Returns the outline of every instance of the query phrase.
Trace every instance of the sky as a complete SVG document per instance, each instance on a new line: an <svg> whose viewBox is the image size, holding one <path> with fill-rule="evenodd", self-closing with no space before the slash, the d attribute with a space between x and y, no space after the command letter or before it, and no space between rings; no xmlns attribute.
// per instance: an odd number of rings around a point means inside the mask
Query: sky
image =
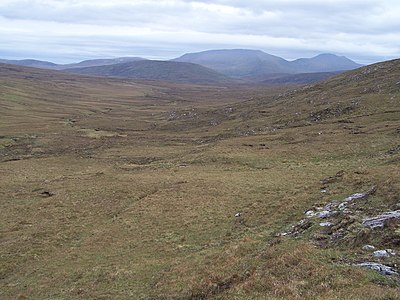
<svg viewBox="0 0 400 300"><path fill-rule="evenodd" d="M311 57L321 53L331 53L345 56L359 63L366 64L400 57L400 0L217 0L192 1L186 0L0 0L0 58L13 59L31 58L52 61L58 63L66 63L95 58L108 58L126 56L137 56L152 59L171 59L187 53L215 49L252 49L259 50L291 60L302 57Z"/></svg>

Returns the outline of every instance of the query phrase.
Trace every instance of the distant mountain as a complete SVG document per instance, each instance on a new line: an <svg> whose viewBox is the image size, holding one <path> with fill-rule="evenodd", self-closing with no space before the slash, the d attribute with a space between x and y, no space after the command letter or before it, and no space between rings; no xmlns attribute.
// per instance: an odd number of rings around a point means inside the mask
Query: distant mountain
<svg viewBox="0 0 400 300"><path fill-rule="evenodd" d="M247 77L255 77L267 74L278 73L291 73L290 63L282 58L257 50L233 49L231 50L212 50L196 53L189 53L173 60L174 61L196 63L215 70L229 76L244 78Z"/></svg>
<svg viewBox="0 0 400 300"><path fill-rule="evenodd" d="M224 75L213 70L197 64L171 61L161 61L143 60L132 62L101 66L67 69L64 71L80 74L102 76L119 77L149 80L161 80L186 83L201 84L222 84L235 82L232 79Z"/></svg>
<svg viewBox="0 0 400 300"><path fill-rule="evenodd" d="M0 63L10 64L24 66L40 68L49 69L55 69L59 66L56 64L51 62L38 60L30 59L16 60L12 60L0 59Z"/></svg>
<svg viewBox="0 0 400 300"><path fill-rule="evenodd" d="M59 65L58 66L59 69L65 69L76 68L87 67L102 66L116 64L129 62L145 60L144 58L136 57L118 57L120 58L108 59L99 59L85 60L78 63Z"/></svg>
<svg viewBox="0 0 400 300"><path fill-rule="evenodd" d="M107 65L136 61L145 60L144 58L136 57L118 57L120 58L106 59L99 59L85 60L78 63L64 64L56 64L51 62L31 59L16 60L12 60L0 59L0 63L11 64L30 67L34 67L38 68L47 69L62 70L72 68L87 67Z"/></svg>
<svg viewBox="0 0 400 300"><path fill-rule="evenodd" d="M312 58L303 58L292 61L288 61L282 58L268 54L258 50L253 50L233 49L231 50L213 50L195 53L186 54L173 60L175 61L196 63L215 70L229 76L241 78L248 78L258 80L262 80L270 74L292 74L318 72L329 72L349 70L362 66L345 57L341 57L331 54L322 54Z"/></svg>
<svg viewBox="0 0 400 300"><path fill-rule="evenodd" d="M355 69L360 67L363 65L358 64L351 60L343 56L338 56L331 54L321 54L312 58L301 58L291 62L291 66L298 72L306 73L311 72L323 72L342 71Z"/></svg>

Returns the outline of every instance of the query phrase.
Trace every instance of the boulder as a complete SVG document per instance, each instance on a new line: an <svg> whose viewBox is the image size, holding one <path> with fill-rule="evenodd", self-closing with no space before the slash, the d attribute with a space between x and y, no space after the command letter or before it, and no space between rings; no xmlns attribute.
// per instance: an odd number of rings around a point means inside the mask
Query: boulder
<svg viewBox="0 0 400 300"><path fill-rule="evenodd" d="M394 256L397 254L391 249L386 249L384 250L380 250L374 251L373 255L376 257L387 257Z"/></svg>
<svg viewBox="0 0 400 300"><path fill-rule="evenodd" d="M368 251L377 249L372 245L364 245L362 248L362 249Z"/></svg>

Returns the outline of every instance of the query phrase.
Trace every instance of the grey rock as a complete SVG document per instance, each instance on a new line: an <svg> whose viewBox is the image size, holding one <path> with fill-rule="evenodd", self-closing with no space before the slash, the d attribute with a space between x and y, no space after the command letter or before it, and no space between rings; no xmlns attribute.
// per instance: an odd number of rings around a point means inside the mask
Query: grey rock
<svg viewBox="0 0 400 300"><path fill-rule="evenodd" d="M318 213L318 217L323 219L328 218L329 218L336 215L339 212L335 211L323 210L325 211L322 211Z"/></svg>
<svg viewBox="0 0 400 300"><path fill-rule="evenodd" d="M333 223L329 222L323 222L319 224L321 227L330 227L334 225Z"/></svg>
<svg viewBox="0 0 400 300"><path fill-rule="evenodd" d="M346 201L351 201L355 199L365 198L364 197L368 194L364 193L355 193L344 199Z"/></svg>
<svg viewBox="0 0 400 300"><path fill-rule="evenodd" d="M309 210L305 212L305 215L308 217L312 217L316 216L317 213L312 210Z"/></svg>
<svg viewBox="0 0 400 300"><path fill-rule="evenodd" d="M376 257L387 257L394 256L397 254L391 249L386 249L384 250L380 250L374 251L373 255Z"/></svg>
<svg viewBox="0 0 400 300"><path fill-rule="evenodd" d="M383 275L398 275L400 274L393 269L393 268L379 263L371 262L366 262L364 263L356 264L353 266L359 267L363 267L371 269L377 271Z"/></svg>
<svg viewBox="0 0 400 300"><path fill-rule="evenodd" d="M370 251L371 250L375 250L376 249L375 246L371 245L365 245L361 248L364 250Z"/></svg>
<svg viewBox="0 0 400 300"><path fill-rule="evenodd" d="M395 220L400 220L400 210L395 210L397 211L392 211L373 217L365 218L363 221L363 225L372 229L379 228L384 228L387 224L389 222Z"/></svg>
<svg viewBox="0 0 400 300"><path fill-rule="evenodd" d="M336 208L337 208L337 203L331 202L329 203L324 206L324 210L331 211Z"/></svg>
<svg viewBox="0 0 400 300"><path fill-rule="evenodd" d="M350 202L356 199L364 199L368 198L368 197L376 192L377 188L378 187L374 186L372 188L365 192L361 193L356 193L351 195L344 199L345 201Z"/></svg>
<svg viewBox="0 0 400 300"><path fill-rule="evenodd" d="M345 210L343 209L347 208L347 202L343 202L339 204L338 209L341 210Z"/></svg>
<svg viewBox="0 0 400 300"><path fill-rule="evenodd" d="M378 251L374 251L373 255L376 257L388 257L391 255L385 250L376 250Z"/></svg>

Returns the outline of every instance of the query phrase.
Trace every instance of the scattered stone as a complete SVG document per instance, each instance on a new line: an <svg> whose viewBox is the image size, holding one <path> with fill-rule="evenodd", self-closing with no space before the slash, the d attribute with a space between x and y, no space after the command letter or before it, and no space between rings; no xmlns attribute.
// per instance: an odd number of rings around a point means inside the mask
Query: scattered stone
<svg viewBox="0 0 400 300"><path fill-rule="evenodd" d="M338 212L337 211L333 211L325 210L323 211L322 211L318 213L318 217L323 219L328 218L329 218L338 214Z"/></svg>
<svg viewBox="0 0 400 300"><path fill-rule="evenodd" d="M330 227L334 225L333 223L329 222L323 222L319 224L321 227Z"/></svg>
<svg viewBox="0 0 400 300"><path fill-rule="evenodd" d="M337 203L331 202L329 203L324 206L324 210L331 211L337 207Z"/></svg>
<svg viewBox="0 0 400 300"><path fill-rule="evenodd" d="M391 211L381 215L379 215L375 217L371 217L364 219L362 223L363 225L372 229L379 228L384 228L389 223L393 221L400 220L400 210L395 210L397 211Z"/></svg>
<svg viewBox="0 0 400 300"><path fill-rule="evenodd" d="M328 190L325 188L326 189L321 189L321 193L327 193Z"/></svg>
<svg viewBox="0 0 400 300"><path fill-rule="evenodd" d="M374 251L373 255L376 257L387 257L394 256L397 254L391 249L386 249L384 250L380 250Z"/></svg>
<svg viewBox="0 0 400 300"><path fill-rule="evenodd" d="M356 264L353 266L359 267L363 267L371 269L379 272L380 274L385 275L398 275L400 274L393 269L393 268L379 263L371 262L366 262L364 263Z"/></svg>
<svg viewBox="0 0 400 300"><path fill-rule="evenodd" d="M347 202L343 202L339 204L338 208L339 210L343 210L347 208Z"/></svg>
<svg viewBox="0 0 400 300"><path fill-rule="evenodd" d="M312 210L309 210L305 212L305 215L308 217L313 217L317 215L317 213Z"/></svg>
<svg viewBox="0 0 400 300"><path fill-rule="evenodd" d="M40 193L41 196L45 198L54 196L54 193L48 191L44 191Z"/></svg>
<svg viewBox="0 0 400 300"><path fill-rule="evenodd" d="M368 251L377 249L374 247L376 246L370 245L364 245L362 248L362 249Z"/></svg>
<svg viewBox="0 0 400 300"><path fill-rule="evenodd" d="M239 212L235 214L236 219L237 218L241 217L241 213Z"/></svg>
<svg viewBox="0 0 400 300"><path fill-rule="evenodd" d="M364 193L356 193L352 195L346 198L345 197L345 201L353 201L351 200L362 198L366 196L366 194Z"/></svg>
<svg viewBox="0 0 400 300"><path fill-rule="evenodd" d="M364 199L368 198L368 197L376 192L377 188L376 186L373 186L371 189L366 192L362 193L357 193L353 194L348 197L344 199L345 201L350 202L356 199Z"/></svg>
<svg viewBox="0 0 400 300"><path fill-rule="evenodd" d="M395 154L400 153L400 145L396 145L398 146L394 147L387 151L387 153L392 155Z"/></svg>

